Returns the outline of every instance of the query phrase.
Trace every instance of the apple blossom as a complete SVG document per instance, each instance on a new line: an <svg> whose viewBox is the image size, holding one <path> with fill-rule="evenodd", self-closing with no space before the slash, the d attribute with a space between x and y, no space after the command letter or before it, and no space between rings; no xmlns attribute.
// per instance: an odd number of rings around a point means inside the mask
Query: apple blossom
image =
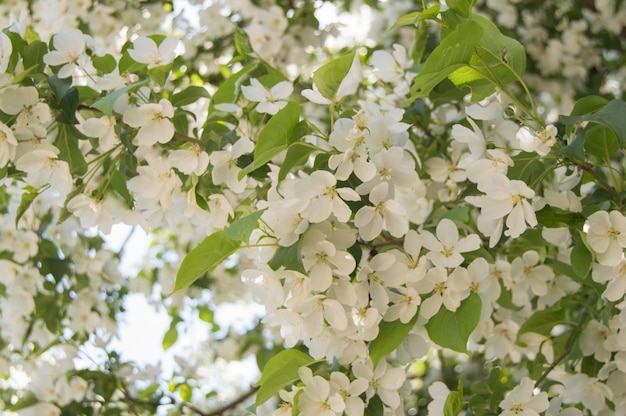
<svg viewBox="0 0 626 416"><path fill-rule="evenodd" d="M179 43L179 39L174 36L169 36L162 40L158 46L153 39L141 36L133 41L133 48L128 50L129 55L136 61L142 63L147 64L149 69L157 66L166 65L172 62L176 56L175 51Z"/></svg>
<svg viewBox="0 0 626 416"><path fill-rule="evenodd" d="M256 106L256 110L261 113L266 113L274 116L278 111L287 105L287 101L283 101L290 96L293 91L293 87L291 83L287 81L281 81L273 86L268 90L255 78L250 79L251 85L247 86L242 86L242 94L250 101L256 102L260 103Z"/></svg>

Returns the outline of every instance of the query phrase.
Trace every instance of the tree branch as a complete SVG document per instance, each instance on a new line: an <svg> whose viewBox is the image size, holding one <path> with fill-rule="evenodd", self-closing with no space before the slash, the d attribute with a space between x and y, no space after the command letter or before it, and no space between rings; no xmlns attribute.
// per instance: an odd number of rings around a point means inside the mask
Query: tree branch
<svg viewBox="0 0 626 416"><path fill-rule="evenodd" d="M192 404L187 402L183 404L185 407L201 416L219 416L228 411L233 409L246 400L255 394L259 388L259 386L252 386L248 391L243 393L232 401L224 405L209 412L205 412L199 409Z"/></svg>

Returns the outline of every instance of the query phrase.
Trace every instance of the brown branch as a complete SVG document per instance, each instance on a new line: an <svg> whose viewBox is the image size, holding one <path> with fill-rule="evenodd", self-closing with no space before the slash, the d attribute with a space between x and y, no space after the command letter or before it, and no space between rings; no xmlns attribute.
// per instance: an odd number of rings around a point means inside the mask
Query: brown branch
<svg viewBox="0 0 626 416"><path fill-rule="evenodd" d="M252 386L248 391L243 393L232 401L224 405L209 412L205 412L199 409L192 404L187 402L183 404L185 407L201 416L219 416L228 411L233 409L246 400L255 394L259 388L259 386Z"/></svg>
<svg viewBox="0 0 626 416"><path fill-rule="evenodd" d="M617 197L619 197L619 192L605 180L592 169L592 167L587 164L578 165L580 169L588 173L593 177L596 182L609 191Z"/></svg>

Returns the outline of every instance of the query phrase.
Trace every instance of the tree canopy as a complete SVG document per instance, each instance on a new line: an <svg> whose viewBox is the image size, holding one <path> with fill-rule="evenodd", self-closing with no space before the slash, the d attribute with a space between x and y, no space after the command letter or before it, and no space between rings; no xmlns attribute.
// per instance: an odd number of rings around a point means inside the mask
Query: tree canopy
<svg viewBox="0 0 626 416"><path fill-rule="evenodd" d="M0 411L4 415L200 415L346 416L429 415L620 416L626 407L626 257L626 101L626 2L620 0L572 1L496 0L328 0L304 1L282 0L17 0L0 3L0 273ZM170 323L160 347L166 350L191 335L203 341L176 360L171 373L126 359L116 341L127 298L138 293L168 313ZM152 243L138 272L119 266L132 247L111 250L105 239L119 223L145 230ZM249 327L221 328L215 317L225 303L261 305L264 312ZM231 364L242 363L260 375L251 386L234 376ZM190 321L206 322L205 334L190 333Z"/></svg>

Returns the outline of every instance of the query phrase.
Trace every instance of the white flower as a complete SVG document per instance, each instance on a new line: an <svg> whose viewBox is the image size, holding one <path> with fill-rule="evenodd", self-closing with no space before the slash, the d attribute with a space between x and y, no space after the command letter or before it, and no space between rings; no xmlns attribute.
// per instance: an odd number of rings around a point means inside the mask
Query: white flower
<svg viewBox="0 0 626 416"><path fill-rule="evenodd" d="M4 32L0 32L0 73L6 72L10 59L12 52L12 44L10 39Z"/></svg>
<svg viewBox="0 0 626 416"><path fill-rule="evenodd" d="M527 416L539 416L540 413L548 409L549 405L548 396L546 392L541 392L535 395L533 393L535 387L533 381L524 376L519 385L506 395L504 399L500 402L499 407L504 410L499 416L516 416L520 415Z"/></svg>
<svg viewBox="0 0 626 416"><path fill-rule="evenodd" d="M419 310L420 316L428 320L437 313L443 304L450 311L455 312L460 305L461 301L469 296L470 290L470 280L466 269L458 267L449 276L445 268L439 267L433 267L427 271L425 278L414 285L421 294L431 293L429 297L423 300Z"/></svg>
<svg viewBox="0 0 626 416"><path fill-rule="evenodd" d="M168 160L172 165L183 173L188 174L192 173L199 176L206 172L209 162L209 156L206 152L202 150L198 144L195 143L188 148L173 150L168 156Z"/></svg>
<svg viewBox="0 0 626 416"><path fill-rule="evenodd" d="M357 363L353 365L352 370L355 377L365 379L369 381L369 386L366 392L366 396L368 400L377 393L383 403L390 407L393 410L398 408L401 404L401 400L399 391L404 382L406 375L405 371L401 368L392 367L384 360L380 360L374 370L372 370L372 364L370 360L365 363Z"/></svg>
<svg viewBox="0 0 626 416"><path fill-rule="evenodd" d="M103 233L108 234L110 233L113 223L113 216L103 204L104 203L83 193L81 193L72 198L68 203L67 206L68 211L72 213L80 219L81 228L90 228L97 225Z"/></svg>
<svg viewBox="0 0 626 416"><path fill-rule="evenodd" d="M54 36L52 42L56 50L48 52L43 58L45 63L52 66L64 65L58 72L59 78L66 78L72 75L76 69L84 66L89 58L85 54L85 39L83 33L77 29L71 29L62 32Z"/></svg>
<svg viewBox="0 0 626 416"><path fill-rule="evenodd" d="M534 191L527 186L522 180L512 180L501 174L495 174L478 184L478 189L487 195L476 197L467 197L466 200L472 204L481 208L481 212L477 222L479 230L490 237L490 247L494 246L501 237L503 218L508 215L506 222L508 228L504 234L517 239L526 229L526 223L532 227L537 226L537 220L533 209L528 200L534 197Z"/></svg>
<svg viewBox="0 0 626 416"><path fill-rule="evenodd" d="M117 137L115 131L116 118L104 116L97 118L89 118L83 122L82 126L84 134L90 137L98 138L99 142L97 147L100 152L105 152L113 148Z"/></svg>
<svg viewBox="0 0 626 416"><path fill-rule="evenodd" d="M9 161L13 161L16 155L16 151L18 143L14 135L12 130L7 126L4 123L0 122L0 168L6 166Z"/></svg>
<svg viewBox="0 0 626 416"><path fill-rule="evenodd" d="M333 416L341 414L345 408L345 404L341 396L336 392L331 392L331 386L329 382L320 376L313 376L312 371L307 367L301 367L298 371L300 378L305 385L298 401L298 407L303 416Z"/></svg>
<svg viewBox="0 0 626 416"><path fill-rule="evenodd" d="M315 171L309 176L304 177L296 186L296 196L308 202L301 215L312 223L316 223L326 220L332 213L341 223L346 223L349 219L352 213L349 207L343 200L356 201L360 200L360 196L353 190L349 188L336 188L336 178L330 172L324 171Z"/></svg>
<svg viewBox="0 0 626 416"><path fill-rule="evenodd" d="M406 210L396 201L392 199L387 199L388 189L388 185L385 181L374 187L370 194L370 201L375 206L363 206L356 214L354 220L354 224L358 227L360 236L366 241L372 240L380 234L383 228L387 229L392 236L397 237L402 237L408 230L408 222Z"/></svg>
<svg viewBox="0 0 626 416"><path fill-rule="evenodd" d="M124 112L123 121L132 127L139 128L136 137L137 141L140 146L151 146L157 143L166 143L171 140L175 132L173 124L170 118L174 116L174 109L170 102L166 99L162 99L157 103L150 103L144 104L138 107L130 106Z"/></svg>
<svg viewBox="0 0 626 416"><path fill-rule="evenodd" d="M149 69L157 66L166 65L173 61L176 56L175 50L179 43L179 39L174 36L169 36L162 41L158 47L153 39L145 37L139 37L133 42L134 48L128 50L129 55L137 62L147 64Z"/></svg>
<svg viewBox="0 0 626 416"><path fill-rule="evenodd" d="M450 392L449 388L442 382L438 381L434 381L428 388L428 391L433 400L429 403L427 407L428 411L428 416L439 416L444 414L444 409L447 398L449 396Z"/></svg>
<svg viewBox="0 0 626 416"><path fill-rule="evenodd" d="M350 381L347 375L341 372L335 371L330 374L330 382L333 389L335 391L342 397L345 403L345 412L347 416L363 416L365 406L363 401L359 396L367 390L368 382L366 379L360 378Z"/></svg>
<svg viewBox="0 0 626 416"><path fill-rule="evenodd" d="M236 193L241 193L245 188L247 184L246 178L239 179L238 175L241 170L237 164L238 158L244 154L251 153L254 149L254 144L248 137L241 137L232 145L227 146L225 150L212 152L210 156L210 161L213 166L212 174L213 180L216 185L225 184L231 190Z"/></svg>
<svg viewBox="0 0 626 416"><path fill-rule="evenodd" d="M622 259L616 266L608 266L594 263L592 267L592 278L595 282L602 283L608 283L604 292L603 295L608 300L612 302L617 302L621 300L626 292L626 260Z"/></svg>
<svg viewBox="0 0 626 416"><path fill-rule="evenodd" d="M556 136L558 132L554 125L549 125L539 131L532 131L527 127L521 127L517 134L517 139L519 140L520 146L524 151L531 152L535 152L540 155L543 156L547 155L550 151L551 147L556 143Z"/></svg>
<svg viewBox="0 0 626 416"><path fill-rule="evenodd" d="M51 149L47 148L40 148L24 154L16 161L15 165L17 169L27 173L25 181L34 187L38 188L48 184L61 195L66 195L71 189L73 181L70 171L68 163L57 158L59 151L55 148Z"/></svg>
<svg viewBox="0 0 626 416"><path fill-rule="evenodd" d="M258 102L256 109L259 113L266 113L274 116L278 111L287 105L286 99L290 96L293 91L293 85L287 81L282 81L276 84L268 90L255 78L251 78L251 86L242 86L241 89L243 94L249 101Z"/></svg>
<svg viewBox="0 0 626 416"><path fill-rule="evenodd" d="M575 374L566 380L564 384L565 390L563 400L564 403L571 404L581 403L595 414L606 408L606 399L613 400L613 393L606 384L603 383L596 378L592 378L584 374Z"/></svg>
<svg viewBox="0 0 626 416"><path fill-rule="evenodd" d="M602 211L598 211L589 216L588 221L587 241L591 247L596 253L599 263L608 266L616 266L623 259L623 248L626 247L626 217L618 211L615 210L610 212Z"/></svg>
<svg viewBox="0 0 626 416"><path fill-rule="evenodd" d="M458 229L452 220L445 218L439 222L436 228L437 237L427 231L421 232L421 239L423 247L429 251L426 256L435 266L453 268L458 266L463 262L464 258L460 253L477 250L480 246L480 238L475 234L471 234L463 238L459 239Z"/></svg>

